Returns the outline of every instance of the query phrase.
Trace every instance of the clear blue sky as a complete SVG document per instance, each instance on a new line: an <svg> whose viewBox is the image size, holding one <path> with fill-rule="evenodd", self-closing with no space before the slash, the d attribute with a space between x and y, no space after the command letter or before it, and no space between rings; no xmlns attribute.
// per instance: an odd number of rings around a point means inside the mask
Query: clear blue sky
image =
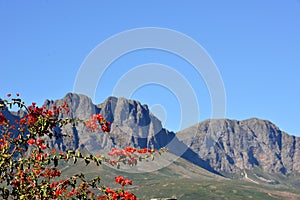
<svg viewBox="0 0 300 200"><path fill-rule="evenodd" d="M71 1L28 1L0 0L0 65L1 69L0 84L0 97L5 98L7 93L20 93L22 98L29 103L34 101L41 105L45 99L60 99L68 92L72 91L77 74L83 61L96 46L110 37L121 32L135 28L156 27L171 29L187 35L199 43L211 57L220 71L226 91L227 102L226 107L226 117L239 120L255 117L270 120L288 133L300 136L300 5L300 0L280 0L224 1L218 0L202 1L196 0L190 1ZM200 107L200 121L210 117L211 108L209 94L203 80L194 77L192 68L179 57L166 52L155 50L145 50L130 53L115 61L106 72L105 76L99 83L96 94L95 103L99 103L112 94L113 87L122 76L131 69L140 65L148 63L161 63L175 69L189 80L192 87L197 89L197 96ZM153 84L140 88L134 92L132 98L137 99L155 109L163 120L164 116L161 107L165 110L166 127L175 131L180 129L180 110L175 96L166 88ZM184 124L183 128L194 123L196 119L190 119L190 124Z"/></svg>

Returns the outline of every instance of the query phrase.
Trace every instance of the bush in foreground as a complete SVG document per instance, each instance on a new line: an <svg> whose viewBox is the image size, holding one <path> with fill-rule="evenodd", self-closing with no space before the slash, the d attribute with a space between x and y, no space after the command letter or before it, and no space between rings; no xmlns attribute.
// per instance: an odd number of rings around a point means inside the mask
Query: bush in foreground
<svg viewBox="0 0 300 200"><path fill-rule="evenodd" d="M43 107L39 107L34 103L27 107L17 94L16 98L12 98L9 94L7 100L0 100L0 196L4 199L74 199L133 200L138 199L135 195L125 189L125 185L132 185L132 181L120 176L116 177L114 181L120 186L113 189L105 186L101 181L99 176L88 181L83 174L78 174L64 179L60 178L62 173L58 167L59 162L71 162L74 164L79 160L84 160L87 166L92 161L98 166L104 162L117 167L122 163L129 165L136 165L138 160L146 159L159 151L148 149L137 149L130 147L123 149L113 148L107 156L98 156L92 155L84 156L77 150L58 151L50 148L47 139L64 137L67 135L61 134L57 134L54 130L55 127L61 127L67 124L85 123L89 130L105 133L110 131L110 123L103 118L100 114L93 115L90 120L86 121L81 119L67 118L58 118L59 112L64 112L68 115L69 109L66 103L56 108L50 110ZM15 105L24 110L26 114L18 120L12 122L7 119L3 113L11 109Z"/></svg>

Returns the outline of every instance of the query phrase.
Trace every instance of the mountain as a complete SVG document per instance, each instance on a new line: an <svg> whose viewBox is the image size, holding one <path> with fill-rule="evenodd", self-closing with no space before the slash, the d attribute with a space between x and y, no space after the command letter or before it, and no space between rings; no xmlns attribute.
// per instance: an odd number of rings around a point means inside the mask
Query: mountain
<svg viewBox="0 0 300 200"><path fill-rule="evenodd" d="M64 101L68 104L70 111L68 116L61 112L60 117L73 117L83 119L90 119L92 114L101 113L111 124L111 133L90 133L82 122L75 126L69 125L55 131L67 133L70 136L54 140L48 141L50 145L62 150L73 149L86 149L93 153L101 153L109 151L113 147L124 147L128 145L141 148L147 147L158 149L162 147L167 147L174 156L159 160L152 164L156 166L168 165L176 160L180 157L211 172L227 177L231 177L247 179L253 182L264 182L274 184L278 184L284 179L293 179L292 185L300 189L300 181L296 178L300 172L300 138L289 135L281 130L269 121L254 118L241 121L225 119L219 119L207 120L181 131L177 133L171 132L162 127L161 121L151 113L147 105L143 105L138 101L130 100L123 98L109 97L103 103L96 105L86 96L72 93L68 93L65 97L59 100L46 100L44 106L50 109L54 106L62 105ZM10 117L15 118L25 114L19 111L18 113L12 113Z"/></svg>
<svg viewBox="0 0 300 200"><path fill-rule="evenodd" d="M93 153L104 153L108 151L113 147L123 148L127 146L132 146L142 148L146 148L144 147L159 149L163 147L167 147L169 151L177 156L172 160L166 161L169 163L180 157L184 158L201 167L215 173L219 173L217 171L210 167L209 163L203 160L199 155L188 148L186 144L179 140L174 132L171 132L162 127L161 121L151 113L147 105L142 105L140 102L123 98L109 97L103 103L96 105L92 103L91 99L86 96L72 93L68 93L63 99L57 100L46 100L44 104L49 110L54 106L62 105L65 101L68 104L70 111L68 116L63 113L61 113L59 117L72 117L83 119L90 119L92 114L98 113L102 114L105 119L111 122L111 133L92 133L88 131L84 124L79 124L75 127L68 125L60 130L56 130L56 132L62 132L66 133L72 137L61 138L50 142L52 146L62 150L84 148Z"/></svg>
<svg viewBox="0 0 300 200"><path fill-rule="evenodd" d="M70 137L61 139L52 144L56 147L63 150L69 149L86 148L91 152L95 152L103 150L108 150L116 146L121 148L129 145L142 148L147 147L164 147L164 142L168 140L168 137L175 137L175 133L170 132L163 128L161 123L149 110L148 105L142 105L140 102L123 98L109 97L103 103L96 105L92 103L91 99L86 96L78 94L68 93L63 99L57 100L46 100L44 104L49 110L54 106L62 105L64 101L68 104L70 111L68 116L61 112L60 117L73 117L83 119L90 119L93 114L99 113L103 115L105 119L111 122L111 133L89 133L84 124L80 123L74 128L70 125L58 131L69 133ZM165 138L159 137L155 138L154 135L160 135Z"/></svg>
<svg viewBox="0 0 300 200"><path fill-rule="evenodd" d="M267 120L262 120L255 118L241 121L224 119L208 120L181 131L177 133L177 137L181 137L183 142L203 159L210 162L209 163L216 171L234 174L244 172L244 170L251 170L258 168L269 173L274 173L287 174L300 171L300 138L289 135Z"/></svg>
<svg viewBox="0 0 300 200"><path fill-rule="evenodd" d="M85 148L92 152L100 152L111 149L113 147L124 147L129 145L142 148L146 147L155 148L167 147L170 152L212 172L230 177L243 177L247 175L248 170L253 171L254 169L268 173L275 173L283 175L287 175L293 172L300 172L300 138L289 135L281 130L271 122L254 118L241 121L225 119L219 119L207 120L177 133L171 132L163 128L160 120L151 113L147 105L143 105L138 101L130 100L123 98L109 97L103 103L96 105L92 103L91 99L83 95L70 93L60 100L46 100L44 105L50 108L54 105L59 106L64 102L68 103L70 110L69 117L77 117L83 119L89 119L92 114L101 113L107 120L111 122L111 133L89 133L83 124L78 124L75 128L67 127L60 131L68 132L72 137L64 138L51 143L62 150L74 148ZM67 117L62 113L60 117Z"/></svg>

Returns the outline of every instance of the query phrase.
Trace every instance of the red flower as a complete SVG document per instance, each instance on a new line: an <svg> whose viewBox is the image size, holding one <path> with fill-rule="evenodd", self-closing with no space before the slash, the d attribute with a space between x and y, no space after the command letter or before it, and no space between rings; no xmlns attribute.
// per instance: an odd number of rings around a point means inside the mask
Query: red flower
<svg viewBox="0 0 300 200"><path fill-rule="evenodd" d="M11 125L11 129L14 130L16 129L15 125Z"/></svg>
<svg viewBox="0 0 300 200"><path fill-rule="evenodd" d="M101 122L102 121L104 120L103 116L101 114L97 114L96 117L97 120Z"/></svg>
<svg viewBox="0 0 300 200"><path fill-rule="evenodd" d="M43 155L44 154L40 153L36 155L36 159L40 161L43 159Z"/></svg>
<svg viewBox="0 0 300 200"><path fill-rule="evenodd" d="M56 199L60 194L62 194L62 190L59 188L57 188L55 192Z"/></svg>
<svg viewBox="0 0 300 200"><path fill-rule="evenodd" d="M118 194L116 193L112 193L112 199L114 200L118 200L119 198L118 199Z"/></svg>
<svg viewBox="0 0 300 200"><path fill-rule="evenodd" d="M10 92L8 95L7 93L7 97L10 98L11 96Z"/></svg>
<svg viewBox="0 0 300 200"><path fill-rule="evenodd" d="M36 175L40 175L41 171L41 170L38 169L34 171Z"/></svg>
<svg viewBox="0 0 300 200"><path fill-rule="evenodd" d="M30 139L26 142L30 145L33 145L35 142L35 140L31 138L32 139Z"/></svg>
<svg viewBox="0 0 300 200"><path fill-rule="evenodd" d="M125 184L133 185L132 184L132 180L125 180Z"/></svg>
<svg viewBox="0 0 300 200"><path fill-rule="evenodd" d="M142 154L147 153L148 149L146 148L138 150L138 153Z"/></svg>
<svg viewBox="0 0 300 200"><path fill-rule="evenodd" d="M121 176L116 176L118 177L115 177L116 184L117 183L123 186L130 184L128 185L132 185L132 180L125 179L125 178Z"/></svg>
<svg viewBox="0 0 300 200"><path fill-rule="evenodd" d="M37 138L36 143L37 145L41 145L43 142L44 141L40 138Z"/></svg>
<svg viewBox="0 0 300 200"><path fill-rule="evenodd" d="M110 129L106 126L102 126L102 128L101 128L103 132L110 132Z"/></svg>
<svg viewBox="0 0 300 200"><path fill-rule="evenodd" d="M0 125L4 125L8 123L8 121L1 112L0 115Z"/></svg>
<svg viewBox="0 0 300 200"><path fill-rule="evenodd" d="M76 195L76 189L74 188L73 187L72 191L69 192L67 196L70 197L74 195L75 193Z"/></svg>
<svg viewBox="0 0 300 200"><path fill-rule="evenodd" d="M133 194L127 191L124 192L124 196L123 200L137 200L137 197Z"/></svg>
<svg viewBox="0 0 300 200"><path fill-rule="evenodd" d="M134 153L136 150L137 149L127 146L125 150L130 153Z"/></svg>
<svg viewBox="0 0 300 200"><path fill-rule="evenodd" d="M22 125L26 123L26 118L24 116L21 120L20 118L20 125Z"/></svg>
<svg viewBox="0 0 300 200"><path fill-rule="evenodd" d="M69 109L67 108L65 108L66 115L70 114L69 113Z"/></svg>
<svg viewBox="0 0 300 200"><path fill-rule="evenodd" d="M116 183L121 184L122 184L125 179L123 178L125 177L119 176L115 177L115 179Z"/></svg>
<svg viewBox="0 0 300 200"><path fill-rule="evenodd" d="M47 145L45 144L43 144L39 146L41 149L46 149L47 147Z"/></svg>
<svg viewBox="0 0 300 200"><path fill-rule="evenodd" d="M52 115L53 117L53 111L52 110L48 110L47 113L47 115L51 117Z"/></svg>
<svg viewBox="0 0 300 200"><path fill-rule="evenodd" d="M21 183L17 180L13 180L12 183L14 186L19 186L20 184Z"/></svg>

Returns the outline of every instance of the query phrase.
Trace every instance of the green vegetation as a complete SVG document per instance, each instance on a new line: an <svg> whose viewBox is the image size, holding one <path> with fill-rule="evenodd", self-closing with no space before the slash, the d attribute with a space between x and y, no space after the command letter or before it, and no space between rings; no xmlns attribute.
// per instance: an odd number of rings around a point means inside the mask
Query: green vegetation
<svg viewBox="0 0 300 200"><path fill-rule="evenodd" d="M114 177L118 175L129 177L133 180L134 184L129 190L138 196L138 198L148 200L152 198L176 198L181 200L202 199L228 199L232 200L249 199L262 199L266 200L270 199L287 199L291 200L296 199L300 199L300 190L292 189L278 185L258 184L253 183L246 180L230 179L215 175L182 159L179 159L168 166L157 171L146 173L128 173L117 170L108 166L102 165L98 167L92 165L85 167L84 163L78 163L78 165L68 167L64 170L64 174L70 175L73 173L78 173L82 168L87 177L91 177L102 174L101 180L106 183ZM117 185L111 185L112 187Z"/></svg>

